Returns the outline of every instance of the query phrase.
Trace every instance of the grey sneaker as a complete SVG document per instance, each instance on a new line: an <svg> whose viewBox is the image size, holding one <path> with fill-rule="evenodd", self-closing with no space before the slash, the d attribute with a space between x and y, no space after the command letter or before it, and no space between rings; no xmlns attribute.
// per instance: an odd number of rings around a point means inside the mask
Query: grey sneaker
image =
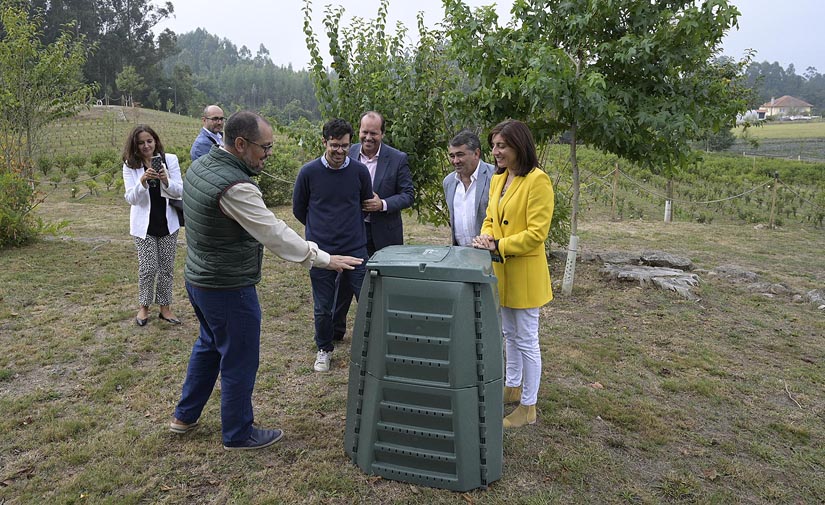
<svg viewBox="0 0 825 505"><path fill-rule="evenodd" d="M253 427L250 437L246 441L229 445L224 444L224 450L250 450L261 449L272 445L280 440L284 434L282 430L276 429L270 430L260 429Z"/></svg>
<svg viewBox="0 0 825 505"><path fill-rule="evenodd" d="M318 372L328 372L330 368L331 359L332 351L327 352L323 350L319 350L316 356L316 359L314 365L314 370Z"/></svg>

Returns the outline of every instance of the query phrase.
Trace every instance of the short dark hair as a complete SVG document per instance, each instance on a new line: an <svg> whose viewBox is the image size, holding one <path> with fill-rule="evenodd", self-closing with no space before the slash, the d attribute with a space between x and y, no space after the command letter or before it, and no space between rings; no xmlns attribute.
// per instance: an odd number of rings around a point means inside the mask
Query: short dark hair
<svg viewBox="0 0 825 505"><path fill-rule="evenodd" d="M359 122L359 126L363 118L369 115L374 115L380 118L381 122L381 126L380 126L382 135L384 132L385 134L385 120L383 116L383 115L376 111L368 111L363 113L360 117Z"/></svg>
<svg viewBox="0 0 825 505"><path fill-rule="evenodd" d="M340 138L348 134L351 138L353 134L353 129L349 122L343 119L335 118L330 120L323 125L322 133L325 140L336 139Z"/></svg>
<svg viewBox="0 0 825 505"><path fill-rule="evenodd" d="M226 122L224 129L225 145L234 147L235 139L241 137L250 141L258 141L260 134L259 124L266 121L259 115L250 111L238 111L230 116Z"/></svg>
<svg viewBox="0 0 825 505"><path fill-rule="evenodd" d="M451 139L449 145L453 147L458 147L466 145L470 149L474 151L481 148L480 138L472 131L468 129L462 129Z"/></svg>
<svg viewBox="0 0 825 505"><path fill-rule="evenodd" d="M141 124L134 127L127 138L122 155L122 159L127 166L134 169L140 168L143 164L143 160L138 147L138 138L139 134L144 132L148 133L152 136L155 143L155 149L153 154L159 154L164 155L164 150L158 135L150 126Z"/></svg>
<svg viewBox="0 0 825 505"><path fill-rule="evenodd" d="M491 148L493 147L493 137L499 134L503 138L507 145L513 148L516 154L518 166L514 171L516 176L525 176L534 168L539 166L535 143L534 139L530 130L523 122L516 120L508 119L495 126L491 131L488 137L488 142ZM496 171L497 174L503 173L505 169L497 166Z"/></svg>

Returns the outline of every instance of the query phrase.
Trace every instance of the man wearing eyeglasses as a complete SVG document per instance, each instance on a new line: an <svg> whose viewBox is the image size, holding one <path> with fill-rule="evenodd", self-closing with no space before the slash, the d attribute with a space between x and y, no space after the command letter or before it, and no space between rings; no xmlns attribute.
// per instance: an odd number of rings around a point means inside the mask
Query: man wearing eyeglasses
<svg viewBox="0 0 825 505"><path fill-rule="evenodd" d="M221 425L223 444L226 450L258 449L272 445L283 437L280 429L264 429L253 426L252 394L259 362L261 311L255 286L260 280L264 246L283 259L301 264L305 267L339 272L351 270L364 262L360 257L332 255L302 238L266 208L260 190L250 177L260 173L272 149L273 129L263 118L249 111L242 111L232 115L226 123L226 146L213 149L193 163L187 171L184 182L184 213L186 220L187 253L184 273L188 295L200 324L199 336L193 347L180 399L169 427L172 432L182 434L194 429L219 375L221 379Z"/></svg>
<svg viewBox="0 0 825 505"><path fill-rule="evenodd" d="M209 105L204 110L202 116L203 127L196 138L190 150L190 157L193 162L198 158L209 152L212 146L223 146L223 140L222 133L225 119L223 111L218 105Z"/></svg>
<svg viewBox="0 0 825 505"><path fill-rule="evenodd" d="M362 208L366 213L365 223L367 232L367 245L368 257L386 246L403 244L403 225L401 211L412 206L414 202L414 187L407 154L383 142L386 126L384 117L377 111L369 111L361 114L359 128L359 142L350 147L349 155L351 159L359 161L367 166L372 179L373 195L362 202ZM334 340L343 340L347 330L347 317L353 294L346 284L341 283L337 296L337 305L334 316Z"/></svg>
<svg viewBox="0 0 825 505"><path fill-rule="evenodd" d="M323 126L322 140L325 150L323 156L304 165L296 178L293 195L293 214L305 227L306 239L315 242L325 250L333 253L367 259L367 238L362 209L362 202L373 197L369 170L363 163L347 157L353 132L352 126L344 119L332 119ZM329 371L334 344L333 337L333 314L336 303L336 292L339 285L344 285L358 298L366 269L363 264L351 270L338 273L314 267L310 271L314 306L315 332L315 342L318 349L313 369L318 372Z"/></svg>

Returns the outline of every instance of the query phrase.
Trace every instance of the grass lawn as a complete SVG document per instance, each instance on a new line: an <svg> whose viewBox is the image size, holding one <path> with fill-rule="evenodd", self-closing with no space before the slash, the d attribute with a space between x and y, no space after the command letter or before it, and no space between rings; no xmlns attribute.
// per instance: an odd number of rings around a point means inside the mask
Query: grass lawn
<svg viewBox="0 0 825 505"><path fill-rule="evenodd" d="M764 122L762 126L748 129L749 136L759 139L796 139L825 138L825 121L819 120L814 121L776 121ZM735 132L739 135L742 133L741 128L737 128Z"/></svg>
<svg viewBox="0 0 825 505"><path fill-rule="evenodd" d="M267 253L258 290L263 311L261 357L254 397L257 422L286 430L285 439L269 449L248 453L225 453L220 442L219 394L212 395L195 432L180 437L166 427L178 397L197 324L183 289L184 239L178 249L174 308L184 324L175 328L152 318L146 328L136 327L137 261L128 226L129 209L119 192L105 191L79 199L60 188L37 211L46 220L68 219L65 236L0 253L0 344L0 503L437 503L518 504L571 503L824 503L825 499L825 322L823 310L781 294L771 298L701 271L700 302L689 302L672 293L604 280L596 263L579 263L572 297L558 297L540 311L543 372L536 425L504 434L504 476L487 489L460 494L367 476L348 460L343 449L350 337L337 349L330 374L313 373L312 307L308 273ZM825 285L824 231L798 227L771 231L747 225L604 221L595 210L581 217L580 234L583 249L634 251L658 249L690 257L700 270L733 263L801 293ZM409 217L404 227L408 243L447 244L449 230L417 224ZM557 282L565 265L553 262L550 273ZM273 210L294 226L287 207Z"/></svg>

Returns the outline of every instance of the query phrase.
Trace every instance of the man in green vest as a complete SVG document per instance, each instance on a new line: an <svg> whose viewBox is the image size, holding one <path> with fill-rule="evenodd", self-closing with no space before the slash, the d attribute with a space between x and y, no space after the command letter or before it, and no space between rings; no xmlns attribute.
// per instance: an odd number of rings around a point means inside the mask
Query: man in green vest
<svg viewBox="0 0 825 505"><path fill-rule="evenodd" d="M266 208L259 189L250 177L260 173L273 145L272 127L259 115L242 110L229 117L224 129L224 147L212 150L192 163L185 176L183 198L186 223L187 253L184 273L188 295L200 324L199 336L193 347L180 399L169 430L182 434L194 429L220 372L221 380L221 416L223 445L226 450L258 449L272 445L283 437L283 430L254 428L251 398L259 362L261 311L255 286L260 280L264 245L283 259L302 264L305 268L318 267L337 271L350 270L362 263L362 259L349 256L330 255L311 241L306 241Z"/></svg>

